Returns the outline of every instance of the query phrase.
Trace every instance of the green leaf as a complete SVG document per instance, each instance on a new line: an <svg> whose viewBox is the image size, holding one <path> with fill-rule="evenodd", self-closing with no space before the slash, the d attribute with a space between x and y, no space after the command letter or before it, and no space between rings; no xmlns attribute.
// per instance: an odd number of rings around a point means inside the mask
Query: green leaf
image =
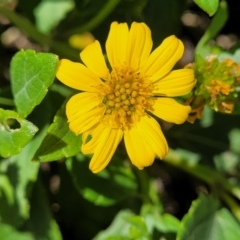
<svg viewBox="0 0 240 240"><path fill-rule="evenodd" d="M1 175L1 179L5 178L5 180L0 182L0 218L2 222L18 227L23 223L23 221L29 218L30 207L28 198L31 192L31 188L32 184L36 181L39 167L39 164L31 162L34 153L38 147L43 138L44 128L36 137L23 148L22 152L7 159L1 160L0 169ZM6 188L5 184L7 184L7 188Z"/></svg>
<svg viewBox="0 0 240 240"><path fill-rule="evenodd" d="M46 193L40 180L38 180L35 184L33 188L31 200L31 204L30 217L25 225L24 230L27 229L25 230L31 231L32 235L34 235L34 239L37 240L61 240L62 238L59 228L56 222L52 216L50 211L49 204L47 200Z"/></svg>
<svg viewBox="0 0 240 240"><path fill-rule="evenodd" d="M234 240L240 239L240 226L233 216L230 213L227 209L223 208L219 209L220 207L219 203L211 197L203 196L205 195L201 195L197 200L193 202L191 207L188 213L184 217L181 223L181 227L179 233L178 231L177 240L195 240L197 235L197 239L212 240L224 240L229 239Z"/></svg>
<svg viewBox="0 0 240 240"><path fill-rule="evenodd" d="M47 134L39 148L35 154L34 159L43 162L58 160L65 157L70 157L75 155L80 152L81 142L81 135L77 136L70 130L67 121L65 113L65 105L63 105L54 118L54 123L50 125L47 131Z"/></svg>
<svg viewBox="0 0 240 240"><path fill-rule="evenodd" d="M3 240L35 240L31 235L30 233L25 233L16 231L12 226L2 223L0 223L0 239Z"/></svg>
<svg viewBox="0 0 240 240"><path fill-rule="evenodd" d="M160 233L175 233L178 231L180 224L179 220L173 216L167 213L161 214L158 209L155 205L145 204L144 204L141 211L142 212L141 214L144 218L148 229L151 234L157 229Z"/></svg>
<svg viewBox="0 0 240 240"><path fill-rule="evenodd" d="M236 169L237 166L240 161L239 154L234 153L230 151L227 151L220 154L221 155L214 156L214 162L216 166L217 169L222 172L229 172Z"/></svg>
<svg viewBox="0 0 240 240"><path fill-rule="evenodd" d="M36 25L39 31L43 33L49 33L53 28L57 26L60 21L66 16L66 14L74 8L74 1L68 0L55 1L49 0L44 0L35 8L34 13L34 14L36 18Z"/></svg>
<svg viewBox="0 0 240 240"><path fill-rule="evenodd" d="M148 232L148 231L144 218L141 216L134 215L131 211L127 210L121 210L115 217L112 223L111 224L106 230L102 231L98 234L97 234L93 240L130 240L134 239L139 240L145 240L152 239Z"/></svg>
<svg viewBox="0 0 240 240"><path fill-rule="evenodd" d="M10 69L10 74L12 86L12 90L14 97L15 102L20 116L25 117L33 110L35 106L41 102L45 96L48 90L48 88L52 83L55 77L55 74L58 62L58 56L48 53L36 53L32 50L21 50L13 57L11 62Z"/></svg>
<svg viewBox="0 0 240 240"><path fill-rule="evenodd" d="M66 161L67 167L71 174L75 183L77 188L84 198L93 203L97 205L108 206L114 204L118 201L122 200L135 194L137 190L137 185L135 177L130 168L125 167L121 164L111 164L104 170L97 174L93 174L89 169L89 159L80 154L75 158L71 158ZM117 159L116 157L112 159L112 162L116 163Z"/></svg>
<svg viewBox="0 0 240 240"><path fill-rule="evenodd" d="M202 37L198 43L196 47L196 52L195 50L196 55L198 54L202 54L200 55L205 58L208 55L212 53L212 48L208 46L207 47L208 42L214 38L220 31L222 29L228 18L228 7L226 2L224 1L222 1L219 5L218 11L211 21L210 25L209 26ZM211 1L213 0L209 0L209 2Z"/></svg>
<svg viewBox="0 0 240 240"><path fill-rule="evenodd" d="M113 240L128 239L130 239L125 237L128 235L131 224L125 220L128 218L134 216L134 214L129 210L122 210L117 214L111 224L107 229L100 232L95 236L93 240Z"/></svg>
<svg viewBox="0 0 240 240"><path fill-rule="evenodd" d="M18 154L26 144L30 141L37 131L37 127L30 122L20 117L17 113L13 111L0 109L0 155L4 157L8 157L11 155Z"/></svg>
<svg viewBox="0 0 240 240"><path fill-rule="evenodd" d="M128 222L132 225L131 226L129 230L129 237L132 239L150 239L150 238L146 224L144 218L141 216L130 216L132 217L127 217L125 218L127 222Z"/></svg>
<svg viewBox="0 0 240 240"><path fill-rule="evenodd" d="M219 4L219 0L194 0L195 3L206 12L211 16L215 14L218 8Z"/></svg>

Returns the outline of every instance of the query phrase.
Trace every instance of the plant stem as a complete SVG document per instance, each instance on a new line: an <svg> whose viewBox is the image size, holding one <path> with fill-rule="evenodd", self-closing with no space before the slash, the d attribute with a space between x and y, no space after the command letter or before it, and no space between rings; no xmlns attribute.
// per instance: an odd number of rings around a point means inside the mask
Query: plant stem
<svg viewBox="0 0 240 240"><path fill-rule="evenodd" d="M6 98L0 97L0 104L10 106L15 106L14 101L12 99L8 99Z"/></svg>
<svg viewBox="0 0 240 240"><path fill-rule="evenodd" d="M120 2L120 0L108 0L107 2L102 8L97 15L88 22L85 24L81 26L70 30L64 34L67 37L77 33L79 34L85 32L90 31L97 27L101 22L109 16L109 15L116 7Z"/></svg>
<svg viewBox="0 0 240 240"><path fill-rule="evenodd" d="M229 183L227 179L226 179L219 173L213 169L205 166L201 166L201 165L195 163L191 163L185 160L177 154L174 150L170 150L169 154L162 160L172 165L202 180L210 185L214 188L218 188L220 187L234 196L239 199L240 199L240 190L239 186L232 184Z"/></svg>
<svg viewBox="0 0 240 240"><path fill-rule="evenodd" d="M7 9L3 7L0 7L0 14L4 15L7 18L22 31L28 35L31 38L43 46L46 45L50 46L56 53L69 58L73 60L79 60L78 51L75 50L70 47L66 44L61 42L56 41L52 39L48 36L38 31L34 25L27 19L22 16L19 15L13 11Z"/></svg>
<svg viewBox="0 0 240 240"><path fill-rule="evenodd" d="M148 203L152 201L151 200L149 196L149 192L150 186L149 187L150 182L149 179L148 174L145 169L141 170L140 170L133 168L133 170L138 181L140 189L141 196L143 200L144 203Z"/></svg>
<svg viewBox="0 0 240 240"><path fill-rule="evenodd" d="M239 205L230 195L223 191L222 190L219 194L222 199L226 204L229 208L233 214L237 219L239 222L240 220L240 209Z"/></svg>

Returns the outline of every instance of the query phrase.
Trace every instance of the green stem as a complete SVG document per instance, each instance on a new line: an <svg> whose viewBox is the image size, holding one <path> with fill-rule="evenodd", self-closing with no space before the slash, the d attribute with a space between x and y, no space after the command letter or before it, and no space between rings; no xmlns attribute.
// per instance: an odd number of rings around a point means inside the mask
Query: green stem
<svg viewBox="0 0 240 240"><path fill-rule="evenodd" d="M240 220L240 209L239 205L233 198L223 191L219 192L220 196L225 203L229 208L233 214L237 219L239 222Z"/></svg>
<svg viewBox="0 0 240 240"><path fill-rule="evenodd" d="M70 88L63 86L65 85L56 84L58 83L53 83L50 88L51 91L57 92L61 94L61 95L65 97L69 97L73 92Z"/></svg>
<svg viewBox="0 0 240 240"><path fill-rule="evenodd" d="M216 140L209 138L201 136L195 134L187 133L183 134L182 132L176 132L172 133L172 135L174 138L190 140L193 142L195 142L203 144L208 146L209 147L218 148L216 149L225 150L228 146L228 145Z"/></svg>
<svg viewBox="0 0 240 240"><path fill-rule="evenodd" d="M199 165L195 163L190 163L184 159L174 152L174 150L170 150L169 154L162 160L196 177L200 179L208 184L214 188L216 188L220 187L234 196L239 199L240 199L240 190L239 186L232 184L229 183L227 179L226 179L219 173L213 169L208 167Z"/></svg>
<svg viewBox="0 0 240 240"><path fill-rule="evenodd" d="M67 45L61 42L59 42L55 41L48 36L39 32L33 24L27 19L17 14L13 11L7 9L3 7L0 7L0 14L4 15L7 18L14 24L22 31L28 35L31 38L37 42L42 45L47 45L51 47L56 53L74 60L78 60L79 59L78 52Z"/></svg>
<svg viewBox="0 0 240 240"><path fill-rule="evenodd" d="M208 42L216 36L223 27L226 22L228 18L228 7L226 1L221 1L217 12L214 16L209 26L205 32L203 36L198 43L196 47L195 53L201 52L205 47Z"/></svg>
<svg viewBox="0 0 240 240"><path fill-rule="evenodd" d="M116 7L120 2L120 0L108 0L107 2L102 8L97 15L88 22L85 24L81 26L70 30L64 34L64 35L68 37L72 35L77 33L79 34L85 32L90 31L97 27L101 22L109 16L109 15Z"/></svg>
<svg viewBox="0 0 240 240"><path fill-rule="evenodd" d="M10 106L15 106L14 101L12 99L8 99L6 98L0 97L0 104Z"/></svg>
<svg viewBox="0 0 240 240"><path fill-rule="evenodd" d="M148 174L145 169L141 170L139 170L135 168L133 168L134 173L137 178L139 184L141 196L143 199L144 203L148 203L152 201L151 200L149 196L149 191L150 185L149 187L150 182L149 179Z"/></svg>

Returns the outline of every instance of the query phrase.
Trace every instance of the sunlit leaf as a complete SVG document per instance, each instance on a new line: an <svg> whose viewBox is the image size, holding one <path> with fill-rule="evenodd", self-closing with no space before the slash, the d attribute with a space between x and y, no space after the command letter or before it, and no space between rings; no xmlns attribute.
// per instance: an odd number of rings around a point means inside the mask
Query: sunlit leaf
<svg viewBox="0 0 240 240"><path fill-rule="evenodd" d="M125 218L127 222L129 222L131 225L129 231L129 237L133 239L140 239L144 238L146 239L150 239L150 238L146 224L144 218L141 216L130 216L132 217L127 217Z"/></svg>
<svg viewBox="0 0 240 240"><path fill-rule="evenodd" d="M49 53L36 53L32 50L20 50L12 59L10 68L11 84L15 102L19 115L25 118L34 108L37 105L42 101L46 94L48 90L48 88L52 83L55 77L55 73L57 66L58 62L58 58L56 55Z"/></svg>
<svg viewBox="0 0 240 240"><path fill-rule="evenodd" d="M117 165L111 164L104 170L97 174L93 174L89 169L89 159L80 154L75 158L71 158L66 161L67 167L71 174L75 183L77 188L84 198L92 202L97 205L108 206L133 195L136 194L137 186L136 180L130 168L127 168L119 164ZM117 160L116 158L111 161Z"/></svg>
<svg viewBox="0 0 240 240"><path fill-rule="evenodd" d="M177 236L177 240L195 240L197 235L197 239L212 240L240 239L240 226L239 224L226 208L220 208L219 202L212 198L202 195L195 201L194 201L188 213L184 217L181 223L180 231L179 231Z"/></svg>
<svg viewBox="0 0 240 240"><path fill-rule="evenodd" d="M219 2L219 0L194 0L195 3L206 12L211 16L215 14L218 8Z"/></svg>
<svg viewBox="0 0 240 240"><path fill-rule="evenodd" d="M71 131L70 131L65 113L65 106L62 106L60 110L57 113L52 123L48 129L45 137L35 155L33 160L38 160L42 162L58 160L65 157L70 157L76 155L80 151L81 143L81 135L77 136Z"/></svg>
<svg viewBox="0 0 240 240"><path fill-rule="evenodd" d="M0 155L4 157L8 157L15 154L19 153L22 149L32 138L35 134L37 132L38 128L30 122L20 117L17 113L13 111L0 109Z"/></svg>

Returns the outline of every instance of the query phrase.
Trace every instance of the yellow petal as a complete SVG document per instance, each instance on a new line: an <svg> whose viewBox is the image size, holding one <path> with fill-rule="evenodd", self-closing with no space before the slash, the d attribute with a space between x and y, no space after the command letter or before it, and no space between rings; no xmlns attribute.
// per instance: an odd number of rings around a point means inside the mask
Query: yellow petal
<svg viewBox="0 0 240 240"><path fill-rule="evenodd" d="M151 51L152 47L152 41L150 29L143 23L139 23L133 22L130 29L128 42L127 53L127 64L134 70L139 70L139 66L141 69L141 67L146 61Z"/></svg>
<svg viewBox="0 0 240 240"><path fill-rule="evenodd" d="M95 173L99 172L105 168L111 159L118 145L122 138L123 134L122 130L118 129L114 129L107 127L105 127L102 132L99 138L98 139L96 146L94 150L94 154L90 162L89 168L90 168L93 173Z"/></svg>
<svg viewBox="0 0 240 240"><path fill-rule="evenodd" d="M100 121L105 110L105 108L101 107L97 107L87 113L83 116L80 116L72 120L71 123L69 120L69 128L77 135L89 130L90 129Z"/></svg>
<svg viewBox="0 0 240 240"><path fill-rule="evenodd" d="M91 130L93 131L90 131L83 133L82 137L83 141L81 148L81 151L85 154L91 154L95 152L95 149L99 142L101 135L104 131L106 127L102 124L97 124L94 129ZM91 140L86 143L86 140L88 136L91 136Z"/></svg>
<svg viewBox="0 0 240 240"><path fill-rule="evenodd" d="M194 71L191 69L182 69L180 70L175 70L171 72L163 78L158 81L154 82L153 87L154 85L154 89L153 93L156 95L163 96L167 96L171 97L180 96L184 95L190 92L194 86L195 86L196 82L194 75Z"/></svg>
<svg viewBox="0 0 240 240"><path fill-rule="evenodd" d="M160 127L160 126L157 121L153 118L147 115L146 115L142 117L141 118L137 125L138 130L142 138L144 138L145 142L148 143L155 153L160 159L164 158L168 152L168 145Z"/></svg>
<svg viewBox="0 0 240 240"><path fill-rule="evenodd" d="M95 41L95 42L87 46L80 54L80 56L85 65L93 72L99 77L106 80L109 76L109 71L106 65L106 64L102 51L100 44L98 41Z"/></svg>
<svg viewBox="0 0 240 240"><path fill-rule="evenodd" d="M93 92L98 92L100 88L95 88L103 84L103 83L97 75L96 75L82 64L74 62L71 61L66 59L63 59L59 61L59 63L58 68L56 74L57 78L63 83L68 86L72 88L84 91Z"/></svg>
<svg viewBox="0 0 240 240"><path fill-rule="evenodd" d="M152 113L158 117L166 121L173 123L180 124L186 121L190 112L191 111L191 107L180 104L173 99L169 98L157 98L154 103Z"/></svg>
<svg viewBox="0 0 240 240"><path fill-rule="evenodd" d="M168 146L165 138L162 132L158 123L151 117L147 116L143 116L138 123L129 130L124 133L124 139L127 151L130 158L134 165L141 169L146 166L148 166L152 164L156 155L161 159L167 154L168 150Z"/></svg>
<svg viewBox="0 0 240 240"><path fill-rule="evenodd" d="M82 133L88 130L100 121L105 111L105 109L104 105L100 105L100 102L97 94L85 92L83 93L77 94L72 97L68 102L66 106L66 112L69 124L69 128L77 135Z"/></svg>
<svg viewBox="0 0 240 240"><path fill-rule="evenodd" d="M128 27L126 23L122 23L118 24L117 22L113 22L111 25L109 34L106 43L106 50L108 58L109 61L112 67L118 67L124 65L126 62L126 55L128 39L129 31Z"/></svg>
<svg viewBox="0 0 240 240"><path fill-rule="evenodd" d="M182 43L179 39L174 36L169 36L171 37L166 38L159 47L154 50L150 55L143 67L143 75L147 78L152 79L150 80L154 81L158 80L164 76L169 73L178 60L182 57L184 49L184 47Z"/></svg>
<svg viewBox="0 0 240 240"><path fill-rule="evenodd" d="M156 156L154 152L144 140L140 135L136 128L134 127L130 130L128 130L124 132L124 140L127 152L131 161L137 168L142 169L146 166L148 166L152 164Z"/></svg>

